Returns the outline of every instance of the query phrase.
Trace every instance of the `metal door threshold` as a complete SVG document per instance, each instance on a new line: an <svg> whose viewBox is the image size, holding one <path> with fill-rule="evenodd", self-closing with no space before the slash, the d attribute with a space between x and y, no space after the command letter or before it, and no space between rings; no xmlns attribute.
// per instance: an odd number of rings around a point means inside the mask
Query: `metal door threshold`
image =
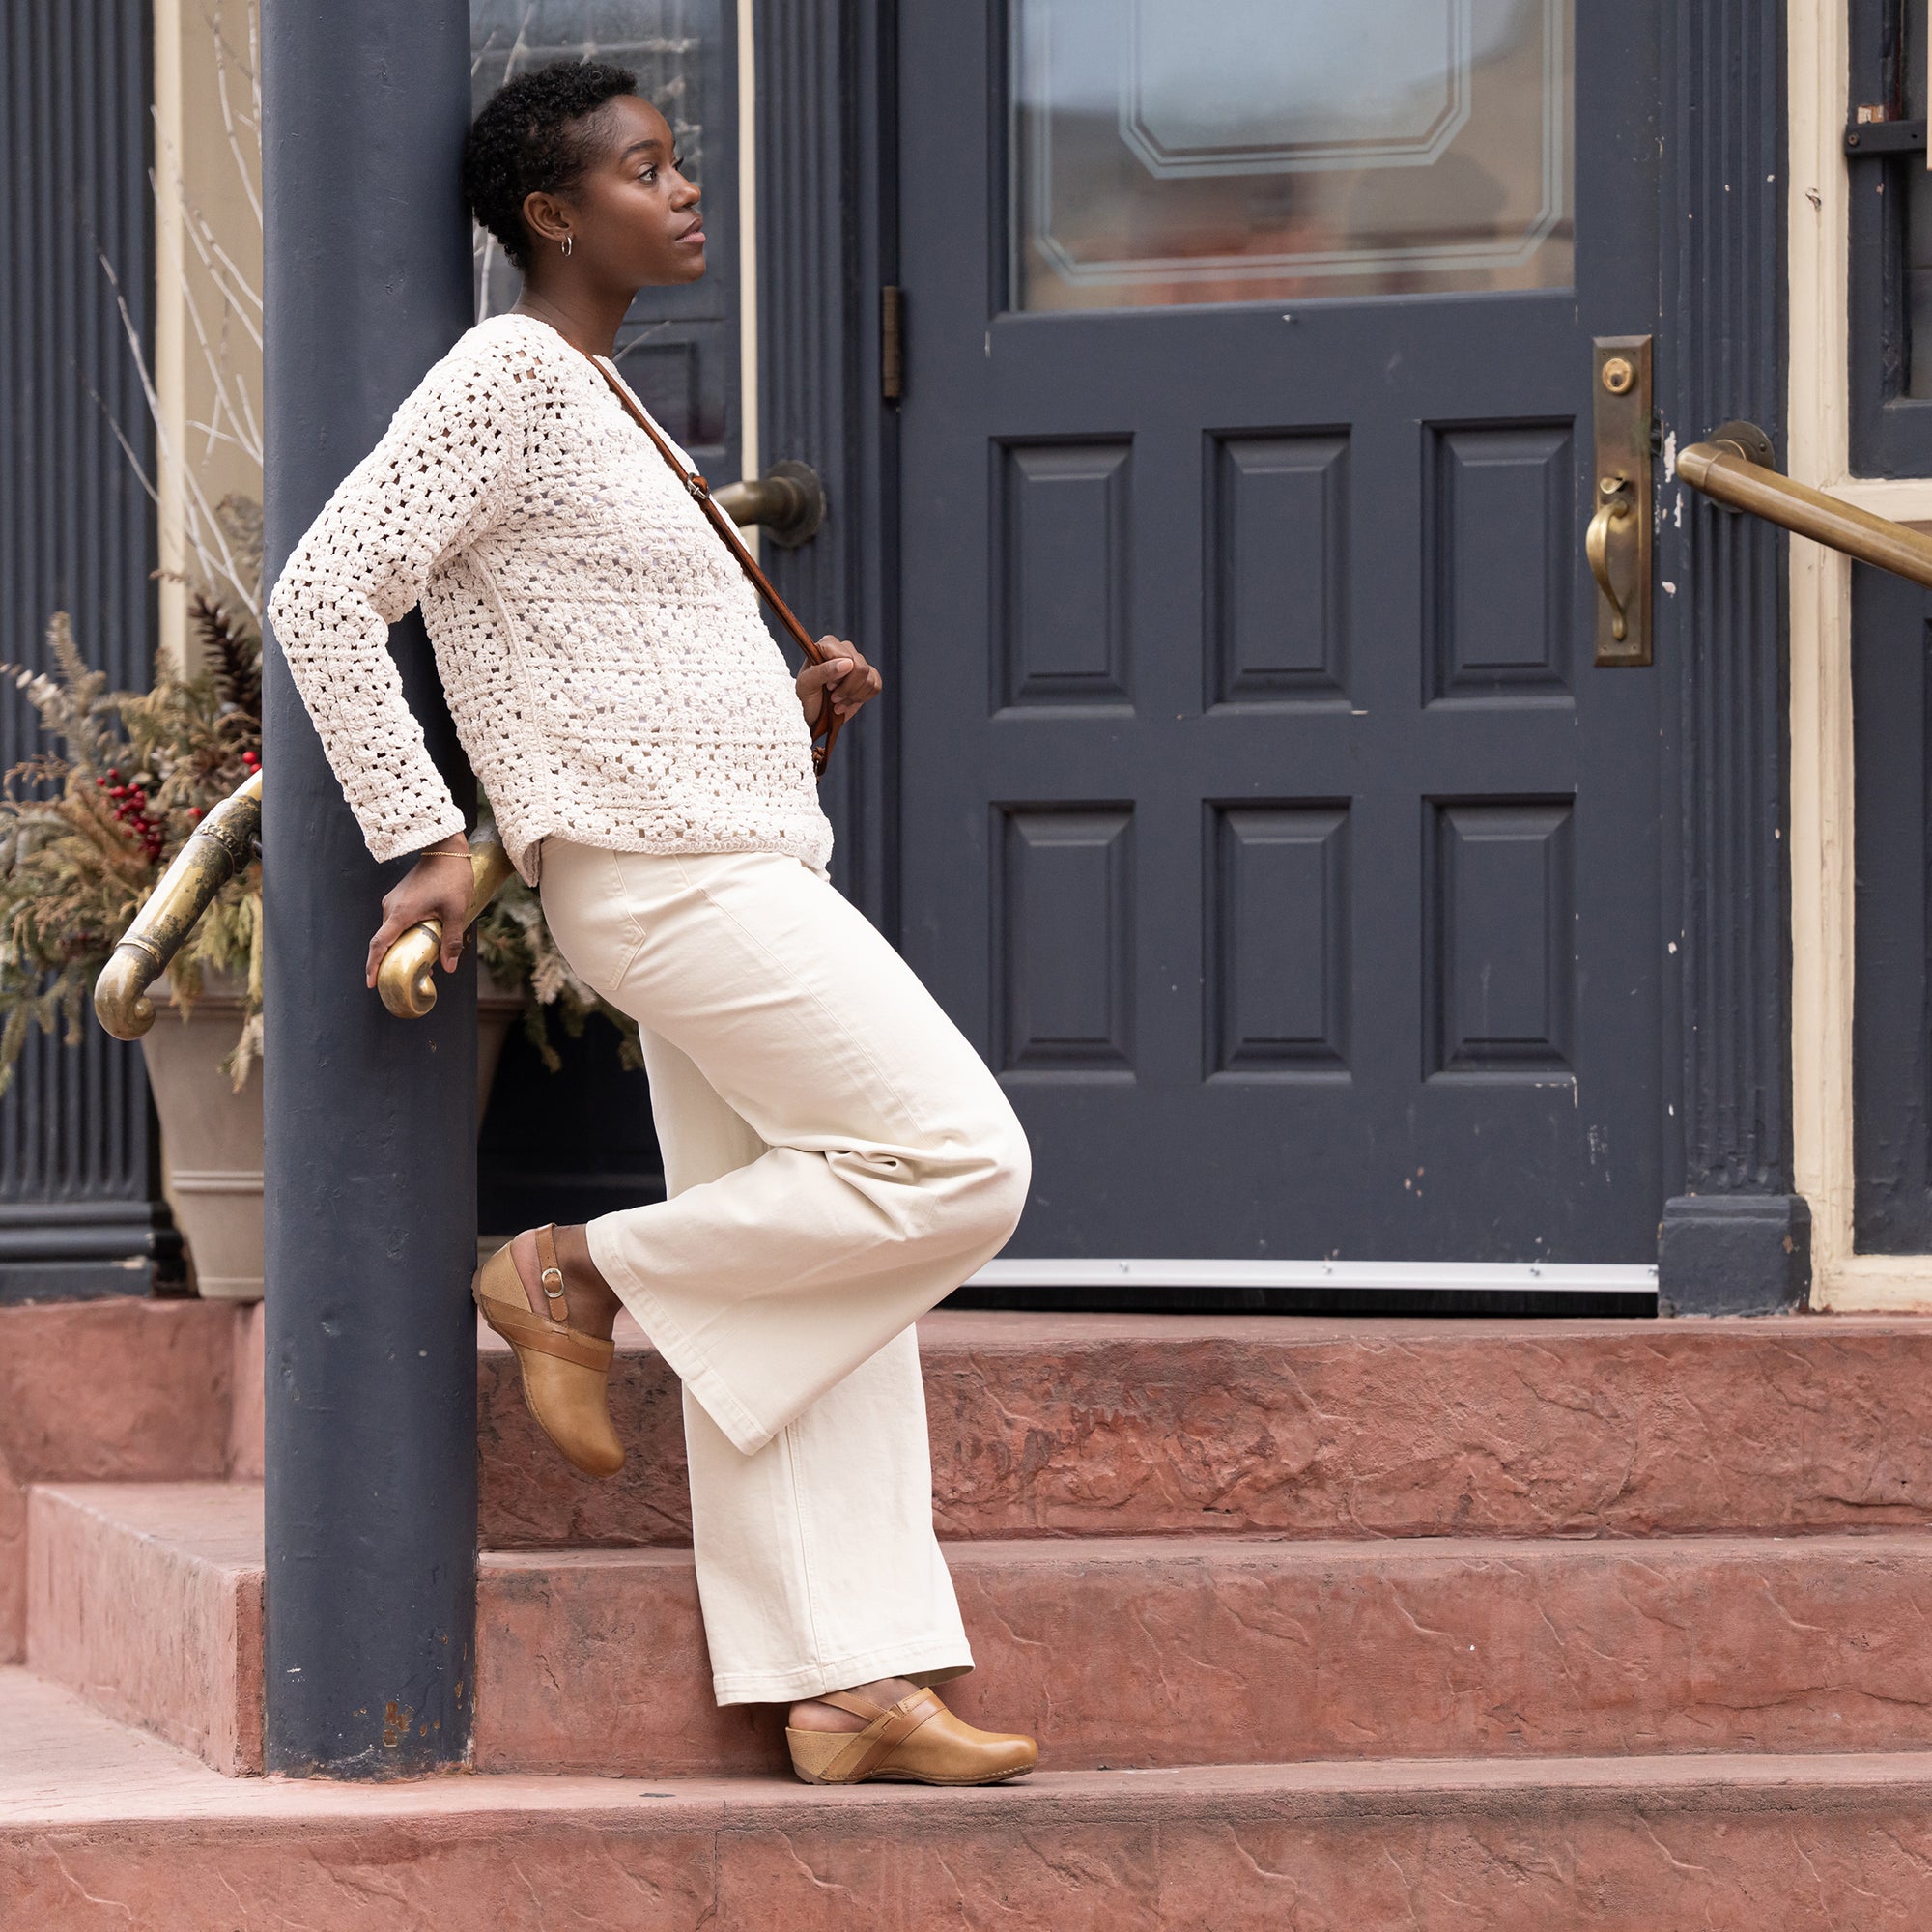
<svg viewBox="0 0 1932 1932"><path fill-rule="evenodd" d="M1002 1258L987 1264L947 1300L956 1308L1078 1312L1332 1314L1438 1316L1656 1317L1659 1309L1655 1264L1620 1264L1089 1258Z"/></svg>

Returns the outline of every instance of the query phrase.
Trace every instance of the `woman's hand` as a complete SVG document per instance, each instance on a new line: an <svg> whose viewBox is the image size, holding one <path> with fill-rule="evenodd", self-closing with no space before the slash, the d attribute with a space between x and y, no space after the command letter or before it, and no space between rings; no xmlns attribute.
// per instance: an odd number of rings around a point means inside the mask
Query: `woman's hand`
<svg viewBox="0 0 1932 1932"><path fill-rule="evenodd" d="M426 920L440 920L442 937L440 958L444 971L454 971L462 953L472 878L467 841L459 833L425 850L412 867L383 899L384 920L371 940L367 957L366 985L375 988L378 971L390 947L411 927Z"/></svg>
<svg viewBox="0 0 1932 1932"><path fill-rule="evenodd" d="M823 713L828 695L835 714L843 721L879 693L883 684L879 673L848 640L841 640L829 634L817 641L835 654L822 664L807 664L797 677L795 686L809 726L816 737L824 720Z"/></svg>

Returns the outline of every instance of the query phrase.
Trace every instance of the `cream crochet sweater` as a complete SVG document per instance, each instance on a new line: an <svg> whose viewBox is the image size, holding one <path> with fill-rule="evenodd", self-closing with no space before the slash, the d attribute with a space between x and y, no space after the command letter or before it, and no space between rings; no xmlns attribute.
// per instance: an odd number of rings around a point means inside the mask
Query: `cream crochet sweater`
<svg viewBox="0 0 1932 1932"><path fill-rule="evenodd" d="M823 867L833 837L817 799L808 732L789 672L738 562L590 363L544 323L505 314L471 328L402 405L376 449L347 476L283 568L268 608L275 636L371 852L380 860L409 853L463 828L463 816L429 755L387 647L387 626L420 602L458 734L520 873L534 882L539 840L551 833L592 846L660 852L771 851Z"/></svg>

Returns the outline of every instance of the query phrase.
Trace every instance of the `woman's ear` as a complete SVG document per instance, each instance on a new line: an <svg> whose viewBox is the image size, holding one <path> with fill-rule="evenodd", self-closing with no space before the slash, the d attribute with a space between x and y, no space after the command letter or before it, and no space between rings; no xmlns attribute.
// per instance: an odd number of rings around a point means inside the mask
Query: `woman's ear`
<svg viewBox="0 0 1932 1932"><path fill-rule="evenodd" d="M553 193L539 190L526 196L523 205L523 214L526 228L532 239L540 246L559 246L570 230L569 218L561 204Z"/></svg>

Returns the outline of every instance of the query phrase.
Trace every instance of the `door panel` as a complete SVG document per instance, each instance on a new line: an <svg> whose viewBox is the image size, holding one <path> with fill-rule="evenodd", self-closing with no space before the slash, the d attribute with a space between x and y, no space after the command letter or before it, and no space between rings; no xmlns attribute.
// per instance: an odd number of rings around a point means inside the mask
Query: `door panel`
<svg viewBox="0 0 1932 1932"><path fill-rule="evenodd" d="M1655 20L1583 21L1575 145L1582 160L1572 243L1567 10L1541 0L1240 7L1258 71L1354 74L1356 90L1214 90L1171 33L1165 0L1017 0L1014 20L964 2L902 16L900 246L909 335L901 437L902 945L998 1071L1035 1141L1037 1187L1012 1253L1648 1261L1660 1208L1657 673L1591 670L1592 610L1580 536L1589 502L1591 336L1655 328L1651 71L1627 57ZM1389 67L1374 49L1434 21L1447 52ZM1039 143L1042 57L1074 105ZM1041 200L1039 170L1072 152L1065 185Z"/></svg>

